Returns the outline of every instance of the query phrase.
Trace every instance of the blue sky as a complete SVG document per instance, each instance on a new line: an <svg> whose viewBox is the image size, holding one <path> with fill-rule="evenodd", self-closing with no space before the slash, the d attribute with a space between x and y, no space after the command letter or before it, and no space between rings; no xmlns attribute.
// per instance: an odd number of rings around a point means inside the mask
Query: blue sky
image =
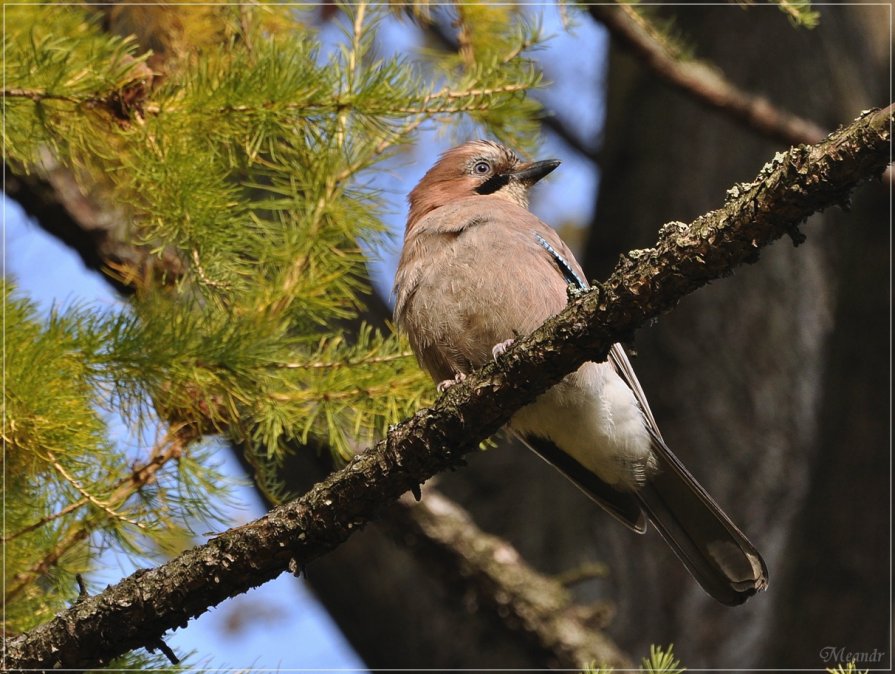
<svg viewBox="0 0 895 674"><path fill-rule="evenodd" d="M197 651L197 660L207 667L299 669L314 671L337 669L366 671L328 615L302 581L285 574L274 581L220 605L165 640L178 653ZM85 269L77 255L24 216L18 205L3 198L4 273L16 278L18 292L32 299L43 312L73 303L92 306L115 306L121 302L99 274ZM551 5L543 10L544 32L557 36L536 56L545 63L546 78L556 80L541 94L547 108L558 108L586 134L595 138L602 125L602 100L598 92L605 60L605 37L601 29L585 18L572 34L564 32L557 9ZM405 196L442 151L453 143L436 128L422 131L412 159L392 162L373 178L373 184L382 190L389 203L384 219L394 234L391 243L371 254L371 271L377 288L388 298L406 213ZM548 223L589 221L598 177L591 166L557 141L546 138L541 158L554 157L564 163L540 188L532 207ZM420 43L417 29L405 22L389 19L384 22L382 43L395 52L409 53ZM128 559L110 554L104 558L105 568L87 578L95 589L114 582L133 570ZM259 517L264 510L253 489L239 486L235 499L242 505L231 512L233 525ZM243 471L223 444L218 455L228 474L239 476ZM124 447L138 444L126 434L125 424L114 424L116 439ZM323 41L336 40L334 32Z"/></svg>

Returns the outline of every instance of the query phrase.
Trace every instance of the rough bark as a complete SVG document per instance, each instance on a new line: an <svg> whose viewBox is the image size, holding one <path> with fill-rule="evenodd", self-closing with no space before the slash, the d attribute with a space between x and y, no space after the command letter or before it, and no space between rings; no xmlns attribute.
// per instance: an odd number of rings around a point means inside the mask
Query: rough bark
<svg viewBox="0 0 895 674"><path fill-rule="evenodd" d="M456 583L444 574L433 573L432 554L424 555L420 551L433 547L424 543L424 531L413 537L414 545L407 545L408 539L397 534L388 512L384 519L358 533L319 562L306 569L306 579L361 659L371 669L427 669L435 665L447 669L531 668L552 658L552 654L523 639L518 631L508 630L501 616L497 616L487 602L467 603L458 596ZM291 492L303 493L334 470L332 465L321 458L330 455L326 447L315 453L311 447L299 447L287 459L280 474Z"/></svg>
<svg viewBox="0 0 895 674"><path fill-rule="evenodd" d="M778 159L722 207L687 224L673 223L662 228L656 247L624 258L608 281L572 298L567 309L508 350L499 363L492 363L447 392L438 403L392 429L387 438L314 487L306 496L273 510L257 522L227 532L155 569L140 571L100 594L83 600L44 625L7 641L6 664L10 669L95 667L136 646L156 644L167 629L182 625L211 606L270 579L287 569L297 570L345 541L351 534L381 514L386 505L440 471L456 465L509 419L512 413L586 360L605 358L611 344L673 306L687 293L729 273L738 264L755 261L759 249L787 233L814 211L841 202L858 183L880 173L887 164L894 106L865 115L814 147L794 149Z"/></svg>

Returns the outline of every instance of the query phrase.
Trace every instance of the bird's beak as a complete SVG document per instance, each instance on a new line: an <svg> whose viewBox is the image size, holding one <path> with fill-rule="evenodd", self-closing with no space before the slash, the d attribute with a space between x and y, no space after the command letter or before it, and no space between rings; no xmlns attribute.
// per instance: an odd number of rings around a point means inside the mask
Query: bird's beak
<svg viewBox="0 0 895 674"><path fill-rule="evenodd" d="M524 164L510 174L510 177L522 183L527 187L533 185L550 173L562 163L558 160L551 159Z"/></svg>

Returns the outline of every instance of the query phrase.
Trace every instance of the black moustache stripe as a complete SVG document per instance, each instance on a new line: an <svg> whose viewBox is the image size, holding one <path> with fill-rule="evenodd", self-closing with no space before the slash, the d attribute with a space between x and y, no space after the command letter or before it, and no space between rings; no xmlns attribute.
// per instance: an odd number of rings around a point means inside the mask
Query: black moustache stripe
<svg viewBox="0 0 895 674"><path fill-rule="evenodd" d="M510 179L509 175L505 174L496 174L485 181L475 190L478 194L485 195L494 193L508 184Z"/></svg>

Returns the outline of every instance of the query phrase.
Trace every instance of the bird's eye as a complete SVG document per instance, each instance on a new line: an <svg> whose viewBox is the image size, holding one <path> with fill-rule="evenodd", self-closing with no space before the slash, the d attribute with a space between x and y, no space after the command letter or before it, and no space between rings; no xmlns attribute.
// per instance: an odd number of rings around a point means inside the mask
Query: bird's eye
<svg viewBox="0 0 895 674"><path fill-rule="evenodd" d="M490 164L486 161L479 161L474 165L473 169L476 174L483 175L488 173L491 169Z"/></svg>

